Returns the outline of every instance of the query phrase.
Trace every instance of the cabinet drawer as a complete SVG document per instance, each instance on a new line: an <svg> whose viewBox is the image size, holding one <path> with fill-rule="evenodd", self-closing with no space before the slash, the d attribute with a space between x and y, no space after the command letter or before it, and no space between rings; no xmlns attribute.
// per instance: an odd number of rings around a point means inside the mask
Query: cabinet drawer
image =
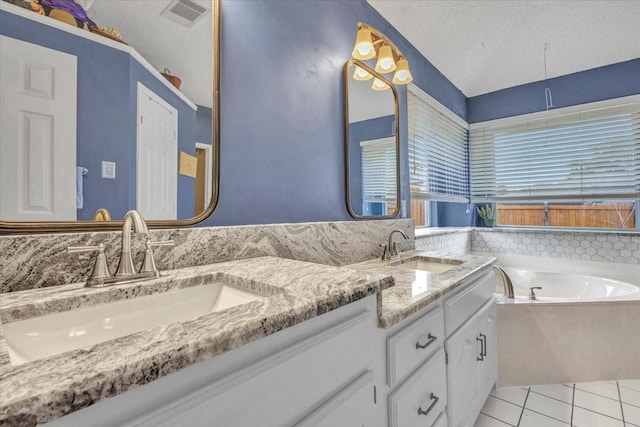
<svg viewBox="0 0 640 427"><path fill-rule="evenodd" d="M446 334L448 336L461 326L465 322L492 297L495 289L495 278L493 272L482 278L475 284L470 285L468 288L455 295L444 303L444 307L446 319Z"/></svg>
<svg viewBox="0 0 640 427"><path fill-rule="evenodd" d="M431 426L445 409L447 401L446 371L444 351L440 349L396 390L389 397L389 426L398 427Z"/></svg>
<svg viewBox="0 0 640 427"><path fill-rule="evenodd" d="M444 341L444 320L443 311L440 307L435 309L398 331L387 339L387 382L390 387L403 380L408 374L412 372L441 346Z"/></svg>

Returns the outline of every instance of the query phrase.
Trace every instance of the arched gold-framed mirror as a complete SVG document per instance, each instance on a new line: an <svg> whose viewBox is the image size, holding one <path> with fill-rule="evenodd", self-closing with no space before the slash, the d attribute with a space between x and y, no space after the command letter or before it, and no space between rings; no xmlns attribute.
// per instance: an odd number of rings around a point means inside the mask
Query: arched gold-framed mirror
<svg viewBox="0 0 640 427"><path fill-rule="evenodd" d="M173 0L148 0L143 7L136 1L104 2L78 2L87 8L87 16L101 26L95 31L88 31L77 18L78 27L6 2L0 1L2 85L3 97L22 110L23 116L7 113L8 103L4 104L0 156L6 160L0 167L0 234L113 230L122 228L122 218L127 210L144 208L150 215L143 215L151 228L187 227L199 223L211 215L217 205L219 193L220 56L221 10L220 0L191 0L194 11L184 14ZM28 77L19 82L45 104L52 93L64 94L62 101L76 116L61 139L73 139L73 145L59 145L55 137L45 133L58 118L46 111L30 111L15 100L6 71L15 63L14 74ZM50 63L38 64L25 58L12 59L11 52L28 52L32 48L39 59L43 52L54 51ZM74 84L52 82L50 75L68 75L60 70L72 70ZM100 51L100 57L110 65L82 57L84 52ZM56 165L64 165L64 185L57 184ZM166 137L172 143L161 150L154 144ZM137 21L135 13L151 16L154 21ZM64 210L54 208L61 193L64 197ZM201 55L191 60L184 56L201 48ZM19 124L5 133L9 119ZM140 141L145 137L153 144L144 146ZM72 67L56 69L59 57L62 65ZM125 200L116 205L109 197ZM147 35L147 40L136 38L134 34ZM196 65L204 59L208 62L202 68ZM24 206L35 207L33 216ZM163 114L167 117L165 122L156 121ZM56 121L55 129L66 129ZM129 144L119 150L116 143ZM175 124L173 128L165 126L166 121ZM70 103L71 93L78 96ZM126 16L120 24L117 16ZM109 82L118 77L118 84ZM81 92L87 86L90 93ZM73 167L70 178L69 165Z"/></svg>
<svg viewBox="0 0 640 427"><path fill-rule="evenodd" d="M352 59L345 63L343 76L344 82L344 116L346 191L346 201L349 214L356 219L386 219L396 217L400 210L399 113L398 95L394 84L360 60Z"/></svg>

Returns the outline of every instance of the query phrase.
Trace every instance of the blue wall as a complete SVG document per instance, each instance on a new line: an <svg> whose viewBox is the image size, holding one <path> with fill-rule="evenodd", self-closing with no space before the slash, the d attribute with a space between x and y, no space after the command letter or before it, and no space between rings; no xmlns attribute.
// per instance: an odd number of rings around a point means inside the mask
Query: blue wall
<svg viewBox="0 0 640 427"><path fill-rule="evenodd" d="M196 142L208 144L212 144L212 116L213 112L211 108L199 105L196 113Z"/></svg>
<svg viewBox="0 0 640 427"><path fill-rule="evenodd" d="M78 219L90 220L98 208L105 207L109 209L113 218L122 218L125 212L135 206L135 184L136 174L136 114L137 80L141 82L179 110L179 149L194 154L195 150L196 113L136 61L131 58L129 54L0 10L0 34L77 56L78 81L77 122L77 165L85 167L90 171L83 180L84 208L77 211ZM194 215L194 178L178 176L178 218L188 218ZM101 160L116 162L116 180L101 178Z"/></svg>
<svg viewBox="0 0 640 427"><path fill-rule="evenodd" d="M202 225L221 225L341 220L349 220L345 199L343 93L342 72L344 64L350 57L359 21L367 22L380 30L394 42L408 58L414 77L414 83L463 118L466 118L466 100L463 94L434 67L364 0L340 1L326 0L270 1L222 1L221 142L221 168L220 197L217 209ZM402 199L408 200L408 177L406 87L399 89L400 105L401 175Z"/></svg>
<svg viewBox="0 0 640 427"><path fill-rule="evenodd" d="M395 115L375 118L349 124L349 143L350 156L349 160L350 176L350 200L352 209L356 214L363 215L372 215L371 206L367 209L363 208L362 193L362 160L361 162L362 150L360 144L363 141L379 139L393 136Z"/></svg>
<svg viewBox="0 0 640 427"><path fill-rule="evenodd" d="M552 93L554 107L558 108L632 95L640 94L640 58L633 60L596 68L589 70L509 88L469 98L467 102L467 122L473 123L536 112L546 110L545 93L545 88L550 88Z"/></svg>

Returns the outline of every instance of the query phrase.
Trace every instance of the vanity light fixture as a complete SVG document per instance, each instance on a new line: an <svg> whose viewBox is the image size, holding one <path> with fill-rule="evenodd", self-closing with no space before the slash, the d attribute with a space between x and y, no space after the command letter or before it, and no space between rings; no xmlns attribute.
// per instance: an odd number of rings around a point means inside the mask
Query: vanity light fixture
<svg viewBox="0 0 640 427"><path fill-rule="evenodd" d="M409 68L408 61L404 58L400 58L397 62L397 67L392 81L396 84L406 84L410 83L413 79Z"/></svg>
<svg viewBox="0 0 640 427"><path fill-rule="evenodd" d="M353 75L353 79L359 81L365 81L370 79L374 76L362 68L357 66L355 66L355 70Z"/></svg>
<svg viewBox="0 0 640 427"><path fill-rule="evenodd" d="M378 59L375 67L375 71L382 73L388 73L394 71L396 68L396 64L394 60L390 45L384 44L379 50L378 55Z"/></svg>
<svg viewBox="0 0 640 427"><path fill-rule="evenodd" d="M354 48L352 52L352 56L356 59L362 60L366 60L374 58L376 54L372 39L372 35L370 29L360 25L357 33L356 42Z"/></svg>
<svg viewBox="0 0 640 427"><path fill-rule="evenodd" d="M374 80L371 88L376 91L382 91L386 90L390 88L386 83L381 80L377 78L374 79Z"/></svg>
<svg viewBox="0 0 640 427"><path fill-rule="evenodd" d="M408 84L413 80L408 61L396 46L385 37L381 32L367 24L358 21L358 30L354 47L352 53L353 58L360 60L367 60L377 58L375 69L376 72L383 74L395 72L392 80L394 84ZM353 77L356 80L367 80L372 77L370 74L358 67L356 67ZM375 90L386 90L390 86L375 78L372 87Z"/></svg>

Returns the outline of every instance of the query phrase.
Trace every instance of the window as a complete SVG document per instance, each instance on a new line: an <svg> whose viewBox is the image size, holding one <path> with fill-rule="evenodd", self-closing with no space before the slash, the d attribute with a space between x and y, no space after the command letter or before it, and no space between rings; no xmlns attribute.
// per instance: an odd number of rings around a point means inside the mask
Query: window
<svg viewBox="0 0 640 427"><path fill-rule="evenodd" d="M557 201L553 202L525 203L497 203L497 221L499 225L508 226L539 226L585 228L638 229L637 210L639 202L631 200L621 201L596 201L572 203Z"/></svg>
<svg viewBox="0 0 640 427"><path fill-rule="evenodd" d="M635 96L625 99L535 114L526 116L470 125L470 160L471 198L473 202L497 203L498 225L538 225L580 227L637 228L637 199L640 199L640 97Z"/></svg>
<svg viewBox="0 0 640 427"><path fill-rule="evenodd" d="M467 123L416 87L411 85L408 94L408 127L411 212L417 226L428 224L431 203L447 203L452 202L465 203L462 210L465 210L469 192L468 167L468 141Z"/></svg>
<svg viewBox="0 0 640 427"><path fill-rule="evenodd" d="M388 215L393 213L396 208L397 204L396 163L396 144L395 137L386 138L366 141L361 142L362 185L363 215Z"/></svg>

